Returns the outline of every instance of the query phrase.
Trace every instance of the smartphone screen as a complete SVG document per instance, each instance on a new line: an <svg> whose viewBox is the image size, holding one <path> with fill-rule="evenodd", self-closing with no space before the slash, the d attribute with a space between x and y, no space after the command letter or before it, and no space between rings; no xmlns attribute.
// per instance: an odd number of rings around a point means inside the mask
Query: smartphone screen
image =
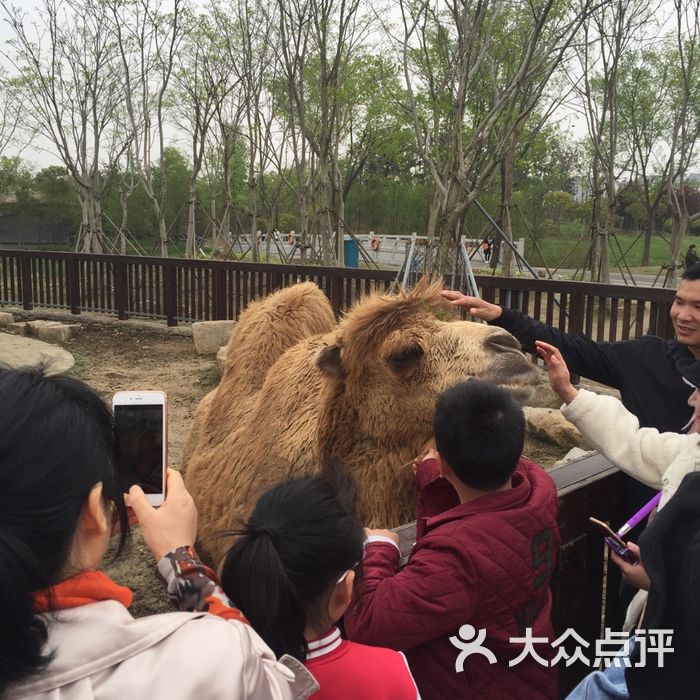
<svg viewBox="0 0 700 700"><path fill-rule="evenodd" d="M115 434L119 460L118 467L123 483L123 487L127 490L134 484L138 484L146 494L163 494L163 446L164 434L163 405L145 404L143 405L114 405Z"/></svg>

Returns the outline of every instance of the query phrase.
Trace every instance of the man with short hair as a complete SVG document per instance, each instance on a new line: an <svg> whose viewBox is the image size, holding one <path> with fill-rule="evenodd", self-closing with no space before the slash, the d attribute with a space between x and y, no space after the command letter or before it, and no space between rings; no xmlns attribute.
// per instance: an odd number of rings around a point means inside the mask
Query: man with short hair
<svg viewBox="0 0 700 700"><path fill-rule="evenodd" d="M694 265L700 262L700 258L698 257L696 244L691 244L688 249L684 261L684 265L686 272Z"/></svg>
<svg viewBox="0 0 700 700"><path fill-rule="evenodd" d="M418 485L443 477L456 491L456 505L427 518L405 567L399 570L398 534L383 530L369 530L363 566L363 581L345 617L345 628L351 640L403 650L423 700L553 700L558 697L557 670L549 664L553 656L550 580L559 547L556 489L552 479L540 466L521 458L525 429L524 412L506 391L483 381L471 380L444 391L438 400L433 422L436 445L418 467ZM540 638L532 644L538 658L523 652L525 637Z"/></svg>

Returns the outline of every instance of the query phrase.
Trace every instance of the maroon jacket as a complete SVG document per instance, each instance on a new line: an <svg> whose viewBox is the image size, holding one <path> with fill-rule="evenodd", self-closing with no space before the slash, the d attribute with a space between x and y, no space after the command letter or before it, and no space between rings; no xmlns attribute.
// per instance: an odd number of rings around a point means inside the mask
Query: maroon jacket
<svg viewBox="0 0 700 700"><path fill-rule="evenodd" d="M524 645L510 642L510 637L525 637L525 628L532 628L531 636L554 639L550 618L551 598L549 583L559 545L557 522L557 495L553 481L541 467L522 459L512 478L512 488L456 506L426 520L424 535L418 540L405 567L398 572L399 550L389 543L371 543L367 546L363 568L364 581L344 620L349 639L404 651L423 700L550 700L558 697L556 668L541 665L530 656L511 668L507 664L519 655ZM494 664L478 653L467 656L461 673L455 670L460 651L449 639L459 636L461 626L467 624L487 633L481 646L491 651L497 660ZM535 644L539 656L550 660L556 651L548 644ZM432 466L424 463L419 470L418 481L425 487L426 478L421 470ZM422 512L430 511L430 505L423 500Z"/></svg>

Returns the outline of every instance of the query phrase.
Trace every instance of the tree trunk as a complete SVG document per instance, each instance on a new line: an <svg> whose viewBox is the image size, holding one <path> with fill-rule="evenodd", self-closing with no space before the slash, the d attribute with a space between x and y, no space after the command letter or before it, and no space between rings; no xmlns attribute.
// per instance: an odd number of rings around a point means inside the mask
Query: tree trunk
<svg viewBox="0 0 700 700"><path fill-rule="evenodd" d="M166 225L164 217L161 212L158 218L159 230L159 237L162 257L168 257L168 239Z"/></svg>
<svg viewBox="0 0 700 700"><path fill-rule="evenodd" d="M655 212L652 210L648 210L646 218L643 240L643 247L641 263L642 266L648 266L650 258L650 247L654 226Z"/></svg>
<svg viewBox="0 0 700 700"><path fill-rule="evenodd" d="M513 192L513 171L515 156L515 146L511 145L506 149L500 163L501 177L501 198L499 224L502 232L508 240L513 241L510 208ZM513 272L513 252L509 246L501 241L501 275L507 277L512 276Z"/></svg>
<svg viewBox="0 0 700 700"><path fill-rule="evenodd" d="M128 221L128 201L129 195L125 190L120 190L119 196L122 213L121 222L119 230L119 249L121 255L126 255L127 247L126 233Z"/></svg>
<svg viewBox="0 0 700 700"><path fill-rule="evenodd" d="M680 265L681 247L681 243L688 230L689 220L689 216L687 210L682 206L680 211L674 210L672 213L672 226L671 245L670 260L669 264L671 268L667 277L667 282L666 286L670 288L675 288L678 283L678 272Z"/></svg>
<svg viewBox="0 0 700 700"><path fill-rule="evenodd" d="M254 262L259 262L259 250L257 232L257 201L256 190L257 184L255 180L255 175L251 167L249 172L248 185L248 193L249 223L249 233L251 242L252 258Z"/></svg>
<svg viewBox="0 0 700 700"><path fill-rule="evenodd" d="M335 257L333 249L332 240L333 233L331 221L331 196L332 186L328 162L324 159L319 158L319 171L318 204L317 214L318 218L318 231L320 238L322 264L329 266L335 264Z"/></svg>
<svg viewBox="0 0 700 700"><path fill-rule="evenodd" d="M193 176L188 183L188 217L187 234L185 255L189 258L194 258L196 253L196 180Z"/></svg>

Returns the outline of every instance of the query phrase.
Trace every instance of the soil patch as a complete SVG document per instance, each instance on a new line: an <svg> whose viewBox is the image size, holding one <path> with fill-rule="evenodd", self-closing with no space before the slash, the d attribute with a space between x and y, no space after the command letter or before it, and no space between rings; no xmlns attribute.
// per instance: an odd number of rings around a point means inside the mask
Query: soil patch
<svg viewBox="0 0 700 700"><path fill-rule="evenodd" d="M191 338L172 335L166 336L125 328L96 325L87 325L72 339L62 345L75 356L75 365L71 373L88 383L109 403L116 390L164 390L168 397L169 449L169 464L179 470L183 447L196 405L203 396L217 385L219 379L214 357L197 355ZM156 578L153 557L143 542L138 528L133 528L129 549L114 563L105 566L106 571L118 582L134 590L134 600L131 610L137 616L170 610L163 584Z"/></svg>

